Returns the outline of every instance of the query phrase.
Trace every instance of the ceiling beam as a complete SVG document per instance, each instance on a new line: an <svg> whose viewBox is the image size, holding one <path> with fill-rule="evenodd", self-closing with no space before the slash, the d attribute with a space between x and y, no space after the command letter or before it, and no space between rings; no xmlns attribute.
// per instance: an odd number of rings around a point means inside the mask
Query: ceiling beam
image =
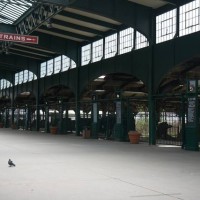
<svg viewBox="0 0 200 200"><path fill-rule="evenodd" d="M67 22L63 21L62 21L55 19L52 18L51 21L51 23L53 23L63 26L68 27L79 30L90 33L97 35L101 35L100 36L104 34L102 33L104 32L100 31L86 27L82 26Z"/></svg>
<svg viewBox="0 0 200 200"><path fill-rule="evenodd" d="M126 25L127 26L132 27L139 31L143 34L150 40L152 36L152 33L150 28L152 23L152 9L138 4L135 4L127 0L100 0L102 1L96 0L86 0L77 0L68 7L71 8L86 11L84 12L94 13L98 15L112 19Z"/></svg>
<svg viewBox="0 0 200 200"><path fill-rule="evenodd" d="M12 45L22 47L24 48L31 49L38 51L44 52L50 54L56 54L56 52L50 51L45 49L41 49L43 48L37 45L38 46L34 46L25 44L15 43Z"/></svg>
<svg viewBox="0 0 200 200"><path fill-rule="evenodd" d="M89 41L92 39L89 37L85 36L75 33L74 33L67 31L58 29L53 27L51 28L47 28L47 27L43 25L39 28L45 30L48 32L51 32L60 34L66 36L68 36L80 39L85 41Z"/></svg>
<svg viewBox="0 0 200 200"><path fill-rule="evenodd" d="M111 29L117 30L118 29L118 25L116 25L103 21L99 20L84 16L72 13L62 10L59 14L59 15L63 15L63 16L72 18L78 20L86 22L97 25Z"/></svg>
<svg viewBox="0 0 200 200"><path fill-rule="evenodd" d="M46 58L40 56L36 56L32 54L31 55L31 51L30 53L26 52L26 53L19 51L15 50L11 49L13 50L10 50L10 54L17 55L23 57L34 59L42 62L46 60Z"/></svg>
<svg viewBox="0 0 200 200"><path fill-rule="evenodd" d="M34 54L32 55L38 55L44 57L51 57L55 55L51 54L39 51L33 50L33 49L30 51L31 50L20 46L13 46L15 45L9 47L9 49L11 49L22 52Z"/></svg>
<svg viewBox="0 0 200 200"><path fill-rule="evenodd" d="M161 0L161 1L169 3L169 4L177 6L179 1L180 0Z"/></svg>

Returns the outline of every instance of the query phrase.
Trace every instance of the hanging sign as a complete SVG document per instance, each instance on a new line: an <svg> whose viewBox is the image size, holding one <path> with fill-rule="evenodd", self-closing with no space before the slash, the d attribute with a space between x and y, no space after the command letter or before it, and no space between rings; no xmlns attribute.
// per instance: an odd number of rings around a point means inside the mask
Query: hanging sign
<svg viewBox="0 0 200 200"><path fill-rule="evenodd" d="M3 41L18 42L23 43L38 44L39 39L38 36L22 35L18 34L4 33L0 32L0 40Z"/></svg>

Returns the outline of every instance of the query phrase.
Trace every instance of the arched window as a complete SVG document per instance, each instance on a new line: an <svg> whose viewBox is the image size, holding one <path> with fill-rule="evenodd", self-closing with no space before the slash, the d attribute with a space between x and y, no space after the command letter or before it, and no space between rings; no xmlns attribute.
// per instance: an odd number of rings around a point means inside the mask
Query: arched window
<svg viewBox="0 0 200 200"><path fill-rule="evenodd" d="M47 62L47 76L49 76L53 74L54 68L54 62L53 61L55 60L52 59L48 61Z"/></svg>
<svg viewBox="0 0 200 200"><path fill-rule="evenodd" d="M54 74L59 73L61 70L61 56L59 56L55 58L54 61Z"/></svg>
<svg viewBox="0 0 200 200"><path fill-rule="evenodd" d="M143 48L149 46L149 44L148 40L144 35L130 27L120 31L118 35L118 33L113 34L102 39L96 41L91 44L86 45L81 47L81 53L82 51L81 58L81 66L86 65L90 63L90 61L95 62L99 61L103 58L105 59L129 52L133 50L134 49L138 49Z"/></svg>
<svg viewBox="0 0 200 200"><path fill-rule="evenodd" d="M70 58L68 57L63 55L62 58L62 71L68 71L66 70L70 69Z"/></svg>
<svg viewBox="0 0 200 200"><path fill-rule="evenodd" d="M41 63L40 68L40 78L47 76L46 75L47 66L45 65L48 63L45 62L43 63Z"/></svg>
<svg viewBox="0 0 200 200"><path fill-rule="evenodd" d="M54 59L51 59L46 62L41 63L40 68L40 78L42 78L46 76L48 76L65 71L70 70L68 69L74 68L76 67L76 63L71 59L68 57L64 55L60 55L62 56L55 57Z"/></svg>
<svg viewBox="0 0 200 200"><path fill-rule="evenodd" d="M137 31L136 34L136 42L135 46L136 44L135 49L137 49L143 48L149 46L149 43L147 39L144 35Z"/></svg>
<svg viewBox="0 0 200 200"><path fill-rule="evenodd" d="M0 89L3 89L8 88L12 86L12 83L9 81L5 79L1 79L0 82Z"/></svg>
<svg viewBox="0 0 200 200"><path fill-rule="evenodd" d="M21 84L26 82L30 82L30 81L38 79L37 78L37 76L32 72L28 70L24 70L22 71L21 71L15 74L15 85Z"/></svg>

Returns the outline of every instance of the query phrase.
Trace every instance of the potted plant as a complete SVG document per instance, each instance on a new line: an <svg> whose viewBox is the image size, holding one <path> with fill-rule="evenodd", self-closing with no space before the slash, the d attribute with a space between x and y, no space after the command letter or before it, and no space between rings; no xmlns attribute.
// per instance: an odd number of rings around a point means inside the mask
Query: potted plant
<svg viewBox="0 0 200 200"><path fill-rule="evenodd" d="M138 144L140 140L140 136L141 134L136 131L132 131L134 130L128 132L130 143L134 144Z"/></svg>
<svg viewBox="0 0 200 200"><path fill-rule="evenodd" d="M140 136L141 134L135 130L135 114L130 110L129 109L129 114L127 124L129 132L128 133L129 138L130 142L130 143L134 144L138 144L140 140Z"/></svg>

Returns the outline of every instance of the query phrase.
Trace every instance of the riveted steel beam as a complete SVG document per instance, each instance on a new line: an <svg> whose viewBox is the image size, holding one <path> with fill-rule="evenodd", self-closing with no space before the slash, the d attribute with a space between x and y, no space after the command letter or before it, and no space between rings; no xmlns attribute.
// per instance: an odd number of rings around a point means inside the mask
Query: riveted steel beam
<svg viewBox="0 0 200 200"><path fill-rule="evenodd" d="M19 34L27 35L31 33L37 28L40 26L46 21L53 16L59 12L63 9L63 6L56 5L50 4L52 5L40 5L35 8L29 15L19 22L16 26L16 32Z"/></svg>

